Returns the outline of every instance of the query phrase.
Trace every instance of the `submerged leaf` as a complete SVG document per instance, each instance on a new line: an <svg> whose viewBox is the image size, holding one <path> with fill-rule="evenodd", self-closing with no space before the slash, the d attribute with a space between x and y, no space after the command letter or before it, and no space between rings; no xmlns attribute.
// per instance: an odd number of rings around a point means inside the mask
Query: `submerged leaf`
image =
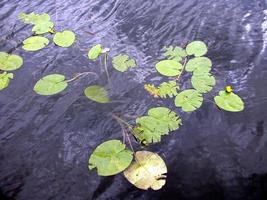
<svg viewBox="0 0 267 200"><path fill-rule="evenodd" d="M199 70L198 74L200 74L200 73L202 70L206 72L211 70L208 68L211 68L212 64L211 60L209 58L205 57L198 57L196 58L190 59L187 63L185 67L185 70L189 72L196 71L194 70Z"/></svg>
<svg viewBox="0 0 267 200"><path fill-rule="evenodd" d="M35 51L39 50L43 48L49 44L49 40L47 38L39 36L33 36L28 38L23 41L23 45L22 48L27 51Z"/></svg>
<svg viewBox="0 0 267 200"><path fill-rule="evenodd" d="M95 168L97 169L97 171L98 175L103 176L109 176L117 174L121 172L127 168L130 164L132 162L133 156L133 152L129 151L130 150L125 149L125 145L120 142L122 141L116 140L109 140L99 145L93 152L89 159L89 169L91 170Z"/></svg>
<svg viewBox="0 0 267 200"><path fill-rule="evenodd" d="M170 82L165 82L161 83L159 87L158 86L160 97L163 98L167 98L168 95L171 98L177 95L177 89L179 89L179 87L178 87L176 82L174 81L168 81Z"/></svg>
<svg viewBox="0 0 267 200"><path fill-rule="evenodd" d="M180 117L176 115L176 113L167 108L163 107L158 107L154 108L151 108L148 112L148 116L143 116L136 119L136 126L134 129L134 134L137 139L143 143L153 143L158 142L161 140L161 136L169 134L169 131L173 131L178 129L181 125L181 121Z"/></svg>
<svg viewBox="0 0 267 200"><path fill-rule="evenodd" d="M146 190L150 188L154 190L158 190L162 188L165 184L166 182L166 178L167 168L165 163L163 159L157 154L152 152L146 151L137 151L135 154L135 161L124 171L124 175L128 181L140 189Z"/></svg>
<svg viewBox="0 0 267 200"><path fill-rule="evenodd" d="M11 79L13 79L13 73L10 73L4 72L0 74L0 90L2 90L6 88L7 87L8 87L10 80Z"/></svg>
<svg viewBox="0 0 267 200"><path fill-rule="evenodd" d="M156 64L156 68L159 73L165 76L176 76L180 74L181 73L182 65L182 64L174 60L163 60L161 61Z"/></svg>
<svg viewBox="0 0 267 200"><path fill-rule="evenodd" d="M181 107L184 112L190 112L195 110L201 106L203 101L203 99L202 94L201 94L197 91L193 89L187 89L189 90L185 90L178 94L175 99L175 106L177 107Z"/></svg>
<svg viewBox="0 0 267 200"><path fill-rule="evenodd" d="M169 47L165 47L162 49L166 52L163 54L167 59L171 60L174 60L180 62L183 58L187 56L186 51L180 47L176 47L170 46Z"/></svg>
<svg viewBox="0 0 267 200"><path fill-rule="evenodd" d="M32 28L32 32L36 34L42 34L50 32L53 28L54 27L54 23L50 21L43 21L45 22L41 22L37 24Z"/></svg>
<svg viewBox="0 0 267 200"><path fill-rule="evenodd" d="M60 74L51 74L42 78L35 84L34 89L34 90L37 94L45 96L49 95L53 95L59 93L65 89L68 85L68 84L65 79L65 76Z"/></svg>
<svg viewBox="0 0 267 200"><path fill-rule="evenodd" d="M117 70L121 72L124 72L128 70L129 68L137 66L136 65L136 63L134 59L130 59L128 55L124 54L120 54L118 55L114 57L113 57L112 61L113 67Z"/></svg>
<svg viewBox="0 0 267 200"><path fill-rule="evenodd" d="M145 83L144 88L149 94L155 98L158 98L160 96L159 89L152 84L146 84Z"/></svg>
<svg viewBox="0 0 267 200"><path fill-rule="evenodd" d="M101 103L108 103L110 101L108 96L108 92L106 91L104 87L97 85L92 85L94 86L90 86L85 89L84 92L87 98L88 98L96 102Z"/></svg>
<svg viewBox="0 0 267 200"><path fill-rule="evenodd" d="M242 99L236 94L232 92L229 93L225 91L220 91L218 96L216 96L215 95L214 100L218 107L224 110L232 112L239 112L243 110L244 110L244 103Z"/></svg>
<svg viewBox="0 0 267 200"><path fill-rule="evenodd" d="M212 90L212 89L216 82L214 76L210 75L212 74L207 73L206 74L200 75L193 75L191 79L192 86L199 92L202 93L206 93Z"/></svg>
<svg viewBox="0 0 267 200"><path fill-rule="evenodd" d="M0 70L10 71L18 69L23 65L23 61L22 57L18 56L19 55L14 55L3 52L0 52Z"/></svg>
<svg viewBox="0 0 267 200"><path fill-rule="evenodd" d="M101 55L102 51L102 47L101 44L98 44L94 46L89 50L88 54L88 58L91 60L93 60L97 58Z"/></svg>
<svg viewBox="0 0 267 200"><path fill-rule="evenodd" d="M74 43L75 39L75 33L71 31L67 30L66 30L62 32L57 32L54 37L53 40L55 44L61 47L65 47L65 48L69 47Z"/></svg>
<svg viewBox="0 0 267 200"><path fill-rule="evenodd" d="M24 13L20 13L19 15L19 19L23 21L23 22L28 24L32 24L34 25L42 22L46 22L50 21L50 16L47 14L46 13L42 14L36 14L33 12L28 14Z"/></svg>
<svg viewBox="0 0 267 200"><path fill-rule="evenodd" d="M190 43L186 46L186 53L189 55L196 55L194 56L198 57L202 56L206 54L208 50L207 51L207 47L205 43L201 41L194 41Z"/></svg>

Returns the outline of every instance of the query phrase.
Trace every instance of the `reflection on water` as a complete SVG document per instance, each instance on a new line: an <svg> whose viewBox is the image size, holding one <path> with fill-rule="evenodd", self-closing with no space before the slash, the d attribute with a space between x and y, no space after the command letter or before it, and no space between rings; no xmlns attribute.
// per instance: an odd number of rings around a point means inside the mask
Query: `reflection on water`
<svg viewBox="0 0 267 200"><path fill-rule="evenodd" d="M254 1L242 0L209 0L205 1L189 0L146 1L142 0L129 1L125 0L96 1L90 0L43 0L37 1L15 0L1 0L0 5L0 51L10 51L21 55L25 61L24 67L15 72L15 78L7 89L0 92L0 194L13 199L69 199L73 200L98 199L244 199L266 199L267 147L266 121L267 115L267 77L266 59L267 7L263 0ZM150 149L158 153L165 159L169 170L166 187L159 191L142 192L128 183L123 176L107 177L98 177L95 172L88 172L87 160L93 149L100 143L111 138L121 138L120 127L110 116L110 112L120 112L131 115L143 115L151 106L165 105L179 113L183 119L183 125L181 129L164 138L160 144L153 145ZM154 64L160 57L160 49L165 45L179 45L195 39L201 39L209 45L209 56L214 64L212 73L217 77L217 83L208 100L228 83L245 100L246 108L243 113L227 113L219 110L212 104L207 101L198 111L188 114L174 107L171 101L154 100L143 90L143 84L152 82L156 84L166 79L155 73ZM21 12L48 12L56 23L56 30L70 29L76 32L78 40L75 46L69 49L57 48L52 44L39 52L31 53L25 52L19 47L22 40L30 35L30 28L17 20L17 15ZM96 43L100 43L112 49L111 56L124 52L137 59L138 66L123 74L112 70L108 59L111 82L109 86L99 62L89 62L84 50ZM78 72L83 72L89 70L102 74L98 80L86 77L72 85L61 94L51 97L37 96L32 90L35 83L41 77L50 73L63 73L69 78ZM105 85L111 89L112 98L119 101L105 105L99 105L88 100L83 94L83 88L93 83ZM185 77L182 81L182 88L188 87L188 81Z"/></svg>

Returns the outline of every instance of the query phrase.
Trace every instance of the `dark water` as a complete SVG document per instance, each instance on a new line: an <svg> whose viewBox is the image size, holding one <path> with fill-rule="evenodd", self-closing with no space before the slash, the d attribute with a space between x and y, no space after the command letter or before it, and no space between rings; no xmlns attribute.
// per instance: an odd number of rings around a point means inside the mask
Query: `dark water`
<svg viewBox="0 0 267 200"><path fill-rule="evenodd" d="M7 89L0 92L0 191L2 198L22 200L77 200L100 199L173 199L200 200L240 199L244 200L267 199L267 26L267 6L264 0L208 0L204 1L192 0L111 0L107 1L89 0L41 0L36 1L16 0L0 0L0 50L16 53L22 56L25 62L24 66L15 72L15 78ZM177 131L163 138L160 144L152 145L148 149L159 153L164 159L168 167L167 183L161 191L142 191L135 188L121 175L110 177L100 177L87 169L87 160L93 149L102 142L109 139L122 139L120 127L111 117L112 111L130 115L143 115L150 107L164 105L175 110L183 118L183 126ZM229 113L219 110L207 100L198 111L191 113L182 113L180 109L174 108L172 101L153 100L143 89L143 83L158 83L166 79L156 73L154 67L156 60L160 58L160 49L165 45L179 45L199 38L209 45L209 56L215 65L212 72L217 78L216 88L205 98L209 99L227 84L231 85L236 93L243 97L247 108L242 113ZM31 53L23 51L20 46L21 41L31 34L31 28L18 21L16 16L22 11L26 12L49 13L56 24L56 30L71 29L77 33L77 44L70 49L57 48L52 43L46 48L38 52ZM123 52L136 58L138 66L126 73L120 73L113 70L109 58L108 65L112 83L108 86L105 74L100 68L100 63L88 61L85 50L97 42L112 49L110 56ZM52 73L63 73L70 79L76 72L94 71L101 74L99 78L85 77L70 85L63 93L50 97L37 96L32 90L34 85L42 76ZM83 89L90 84L100 84L109 87L114 103L102 105L89 101L83 94ZM185 77L182 81L183 88L189 87L189 79Z"/></svg>

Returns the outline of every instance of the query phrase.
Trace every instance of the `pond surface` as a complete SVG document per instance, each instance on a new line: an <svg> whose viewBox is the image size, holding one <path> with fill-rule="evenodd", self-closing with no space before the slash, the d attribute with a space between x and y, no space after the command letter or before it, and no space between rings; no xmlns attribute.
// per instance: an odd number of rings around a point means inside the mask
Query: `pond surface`
<svg viewBox="0 0 267 200"><path fill-rule="evenodd" d="M24 67L14 72L15 77L8 88L0 92L0 187L1 199L32 200L46 200L131 199L158 199L201 200L240 199L244 200L267 199L267 20L267 6L264 0L208 0L204 1L192 0L108 0L40 0L36 1L18 0L0 0L0 50L16 53L24 57ZM110 177L98 177L95 171L89 172L87 168L88 157L97 145L109 139L122 139L120 125L111 117L111 112L141 116L150 108L156 106L166 106L176 111L183 118L183 126L178 130L163 138L161 143L150 146L148 150L157 152L165 160L168 167L168 176L166 186L160 191L142 191L134 187L121 175ZM212 59L214 66L212 72L216 77L217 83L213 91L204 98L212 100L213 96L227 85L232 85L234 91L244 99L246 106L245 111L238 113L230 113L219 110L207 99L200 109L191 113L183 113L179 108L175 108L172 100L163 100L154 99L145 92L142 86L146 83L157 84L167 79L156 73L154 66L156 61L162 58L160 50L164 45L180 45L196 39L204 40L209 46L208 56ZM50 14L57 30L72 29L77 35L76 45L68 49L55 47L52 43L43 50L32 53L21 50L21 41L31 35L31 27L20 22L17 18L19 12L33 12ZM87 49L96 43L100 43L111 49L110 56L125 52L136 59L138 66L125 73L120 73L112 69L110 58L107 63L110 75L110 85L98 61L92 62L87 59ZM37 96L32 89L37 80L48 74L61 73L70 79L75 73L93 71L101 75L98 79L92 76L85 77L73 83L63 93L50 97ZM91 84L100 84L110 88L113 103L102 105L90 101L83 95L83 89ZM184 77L181 82L181 88L190 88L189 77ZM134 143L136 149L140 146Z"/></svg>

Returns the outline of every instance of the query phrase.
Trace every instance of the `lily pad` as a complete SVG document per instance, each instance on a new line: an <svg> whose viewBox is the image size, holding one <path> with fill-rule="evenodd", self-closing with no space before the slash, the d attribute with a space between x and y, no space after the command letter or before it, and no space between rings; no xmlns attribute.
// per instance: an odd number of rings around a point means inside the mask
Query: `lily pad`
<svg viewBox="0 0 267 200"><path fill-rule="evenodd" d="M214 76L210 75L212 74L207 73L206 74L200 75L193 75L191 79L192 86L200 93L206 93L212 90L212 89L216 82Z"/></svg>
<svg viewBox="0 0 267 200"><path fill-rule="evenodd" d="M34 89L34 90L37 94L45 96L52 95L62 92L68 85L68 84L65 79L65 76L60 74L51 74L42 78L35 84Z"/></svg>
<svg viewBox="0 0 267 200"><path fill-rule="evenodd" d="M49 44L49 40L47 38L39 36L33 36L28 38L23 41L23 45L22 48L27 51L37 51L45 47Z"/></svg>
<svg viewBox="0 0 267 200"><path fill-rule="evenodd" d="M23 60L22 57L18 56L19 55L14 55L3 52L0 52L0 70L9 71L15 70L20 68L23 64Z"/></svg>
<svg viewBox="0 0 267 200"><path fill-rule="evenodd" d="M42 34L50 32L53 28L54 27L54 23L50 21L43 21L45 22L41 22L37 24L32 28L32 32L36 34Z"/></svg>
<svg viewBox="0 0 267 200"><path fill-rule="evenodd" d="M206 54L208 50L206 44L204 42L200 41L194 41L190 43L186 46L186 53L189 55L193 55L197 57L198 57L202 56Z"/></svg>
<svg viewBox="0 0 267 200"><path fill-rule="evenodd" d="M102 45L100 44L98 44L94 46L89 50L88 54L88 58L91 60L93 60L97 58L101 55L102 51Z"/></svg>
<svg viewBox="0 0 267 200"><path fill-rule="evenodd" d="M190 59L187 63L185 67L185 70L189 72L191 72L196 70L203 71L201 70L205 71L209 71L208 70L207 68L211 68L212 64L211 60L209 58L205 57L198 57L196 58Z"/></svg>
<svg viewBox="0 0 267 200"><path fill-rule="evenodd" d="M177 95L177 91L179 88L179 87L175 81L168 81L170 82L165 82L161 83L159 87L158 88L159 92L159 96L162 98L167 98L168 95L171 98Z"/></svg>
<svg viewBox="0 0 267 200"><path fill-rule="evenodd" d="M113 67L117 70L121 72L124 72L128 70L129 68L137 66L136 65L136 63L134 59L129 58L129 56L125 54L120 54L118 55L114 57L113 57L112 61Z"/></svg>
<svg viewBox="0 0 267 200"><path fill-rule="evenodd" d="M242 99L236 94L232 92L229 93L225 91L220 91L218 96L215 96L214 99L215 102L218 107L224 110L232 112L239 112L243 110L244 110L244 103Z"/></svg>
<svg viewBox="0 0 267 200"><path fill-rule="evenodd" d="M180 74L181 73L182 65L182 64L174 60L163 60L161 61L156 64L156 68L159 73L165 76L176 76Z"/></svg>
<svg viewBox="0 0 267 200"><path fill-rule="evenodd" d="M67 48L68 47L69 47L74 43L75 39L75 33L71 31L67 30L66 30L62 32L57 32L54 37L53 40L56 45Z"/></svg>
<svg viewBox="0 0 267 200"><path fill-rule="evenodd" d="M109 140L99 145L93 152L89 159L89 169L91 170L95 168L97 169L97 171L98 175L103 176L109 176L117 174L123 171L131 164L133 157L133 152L130 151L126 149L124 144L120 143L122 142L118 140Z"/></svg>
<svg viewBox="0 0 267 200"><path fill-rule="evenodd" d="M185 90L178 94L175 99L175 106L177 107L181 107L184 112L190 112L195 110L199 108L202 104L203 100L203 96L197 91L193 89L187 89L189 90Z"/></svg>
<svg viewBox="0 0 267 200"><path fill-rule="evenodd" d="M136 126L134 129L134 134L136 138L144 144L153 143L161 141L161 136L166 135L168 135L170 131L173 131L178 129L182 123L182 122L179 116L174 112L167 108L163 107L157 107L155 108L151 108L148 112L148 116L143 116L136 119Z"/></svg>
<svg viewBox="0 0 267 200"><path fill-rule="evenodd" d="M85 94L87 98L88 98L96 102L101 103L106 103L110 102L108 95L108 93L105 89L104 87L97 85L93 85L88 87L84 90L84 92Z"/></svg>
<svg viewBox="0 0 267 200"><path fill-rule="evenodd" d="M11 79L13 79L13 73L10 73L4 72L0 74L0 90L2 90L6 88L7 87L8 87L10 80Z"/></svg>
<svg viewBox="0 0 267 200"><path fill-rule="evenodd" d="M140 189L147 190L150 188L154 190L158 190L162 188L165 184L166 182L166 178L167 168L165 163L163 159L157 154L152 152L146 151L137 151L135 154L135 161L124 171L124 175L128 181Z"/></svg>
<svg viewBox="0 0 267 200"><path fill-rule="evenodd" d="M174 60L179 62L182 61L183 58L187 56L186 51L182 48L177 46L173 47L174 46L168 46L170 47L165 47L164 46L163 51L165 51L163 55L164 56L168 59L170 60Z"/></svg>
<svg viewBox="0 0 267 200"><path fill-rule="evenodd" d="M34 25L39 23L44 22L50 21L50 17L49 15L45 13L41 14L36 14L33 12L28 14L24 13L20 13L19 15L19 19L23 21L23 22L28 24L32 24Z"/></svg>

